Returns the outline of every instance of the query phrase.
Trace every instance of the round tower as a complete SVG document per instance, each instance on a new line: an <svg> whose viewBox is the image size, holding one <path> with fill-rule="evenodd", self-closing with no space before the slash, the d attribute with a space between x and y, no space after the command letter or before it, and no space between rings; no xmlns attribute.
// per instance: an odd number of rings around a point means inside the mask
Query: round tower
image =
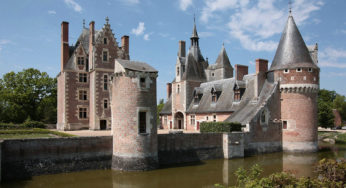
<svg viewBox="0 0 346 188"><path fill-rule="evenodd" d="M283 150L293 152L304 152L317 151L317 122L317 95L319 88L319 67L313 62L306 45L293 19L291 14L288 19L272 64L270 70L268 70L274 74L274 80L279 83L281 95L281 108L282 136Z"/></svg>
<svg viewBox="0 0 346 188"><path fill-rule="evenodd" d="M157 129L156 120L156 85L157 71L146 63L135 62L127 60L115 60L115 72L111 84L111 99L112 121L113 145L112 169L129 171L146 170L154 169L158 167Z"/></svg>

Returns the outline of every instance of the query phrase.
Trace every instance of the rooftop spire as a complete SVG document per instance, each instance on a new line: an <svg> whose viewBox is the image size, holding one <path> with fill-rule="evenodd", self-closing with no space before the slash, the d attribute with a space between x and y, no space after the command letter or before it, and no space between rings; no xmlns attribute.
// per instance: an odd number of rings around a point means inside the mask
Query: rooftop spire
<svg viewBox="0 0 346 188"><path fill-rule="evenodd" d="M199 38L197 32L195 18L195 14L194 16L194 23L193 30L192 34L191 39L194 38Z"/></svg>
<svg viewBox="0 0 346 188"><path fill-rule="evenodd" d="M290 15L288 19L280 40L277 50L270 69L271 71L275 70L286 69L301 67L305 67L318 68L313 62L310 55L306 45L298 29L292 16Z"/></svg>
<svg viewBox="0 0 346 188"><path fill-rule="evenodd" d="M106 24L109 25L109 20L108 16L104 19L106 20Z"/></svg>
<svg viewBox="0 0 346 188"><path fill-rule="evenodd" d="M85 19L83 19L83 30L85 27Z"/></svg>
<svg viewBox="0 0 346 188"><path fill-rule="evenodd" d="M293 1L289 0L288 5L289 3L289 15L292 16L292 2Z"/></svg>

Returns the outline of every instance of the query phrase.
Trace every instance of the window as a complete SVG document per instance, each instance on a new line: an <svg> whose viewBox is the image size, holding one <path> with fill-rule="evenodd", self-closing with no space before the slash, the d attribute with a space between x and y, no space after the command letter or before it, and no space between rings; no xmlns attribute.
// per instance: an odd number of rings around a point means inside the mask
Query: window
<svg viewBox="0 0 346 188"><path fill-rule="evenodd" d="M84 65L84 57L78 57L77 60L77 64L80 65Z"/></svg>
<svg viewBox="0 0 346 188"><path fill-rule="evenodd" d="M146 133L146 112L139 112L139 133Z"/></svg>
<svg viewBox="0 0 346 188"><path fill-rule="evenodd" d="M180 72L180 68L178 66L177 68L177 76L179 76Z"/></svg>
<svg viewBox="0 0 346 188"><path fill-rule="evenodd" d="M200 100L199 96L200 95L196 94L194 96L194 105L198 105Z"/></svg>
<svg viewBox="0 0 346 188"><path fill-rule="evenodd" d="M106 99L104 99L104 109L107 109L108 107L108 100Z"/></svg>
<svg viewBox="0 0 346 188"><path fill-rule="evenodd" d="M217 96L215 92L213 93L212 94L212 102L217 102Z"/></svg>
<svg viewBox="0 0 346 188"><path fill-rule="evenodd" d="M146 88L146 81L145 83L146 79L142 77L141 79L140 77L140 87L145 88Z"/></svg>
<svg viewBox="0 0 346 188"><path fill-rule="evenodd" d="M195 125L195 115L191 115L190 118L190 123L191 125Z"/></svg>
<svg viewBox="0 0 346 188"><path fill-rule="evenodd" d="M210 74L213 76L211 77L214 77L214 73Z"/></svg>
<svg viewBox="0 0 346 188"><path fill-rule="evenodd" d="M177 93L180 93L180 85L177 85Z"/></svg>
<svg viewBox="0 0 346 188"><path fill-rule="evenodd" d="M168 120L167 116L168 115L164 116L164 125L167 125L167 118Z"/></svg>
<svg viewBox="0 0 346 188"><path fill-rule="evenodd" d="M87 117L87 108L79 108L79 118L82 119L86 119Z"/></svg>
<svg viewBox="0 0 346 188"><path fill-rule="evenodd" d="M87 81L87 74L85 73L79 73L79 82L83 82L86 83Z"/></svg>
<svg viewBox="0 0 346 188"><path fill-rule="evenodd" d="M213 122L216 122L216 115L213 115Z"/></svg>
<svg viewBox="0 0 346 188"><path fill-rule="evenodd" d="M85 90L79 90L79 100L87 100L87 91Z"/></svg>
<svg viewBox="0 0 346 188"><path fill-rule="evenodd" d="M206 120L208 120L208 116L206 116Z"/></svg>
<svg viewBox="0 0 346 188"><path fill-rule="evenodd" d="M264 109L261 114L261 123L265 123L266 121L266 114Z"/></svg>
<svg viewBox="0 0 346 188"><path fill-rule="evenodd" d="M104 90L108 90L108 75L104 75Z"/></svg>
<svg viewBox="0 0 346 188"><path fill-rule="evenodd" d="M283 129L287 129L287 121L283 121L282 127Z"/></svg>
<svg viewBox="0 0 346 188"><path fill-rule="evenodd" d="M104 44L107 44L107 38L104 38L104 42L103 40Z"/></svg>
<svg viewBox="0 0 346 188"><path fill-rule="evenodd" d="M108 61L108 55L107 51L103 51L103 61Z"/></svg>
<svg viewBox="0 0 346 188"><path fill-rule="evenodd" d="M285 73L289 73L289 69L285 69L284 72Z"/></svg>
<svg viewBox="0 0 346 188"><path fill-rule="evenodd" d="M235 89L234 92L234 101L240 101L241 100L243 95L245 91L245 88L241 88L239 89Z"/></svg>
<svg viewBox="0 0 346 188"><path fill-rule="evenodd" d="M312 68L308 68L308 72L313 72L313 69Z"/></svg>
<svg viewBox="0 0 346 188"><path fill-rule="evenodd" d="M298 68L297 67L296 72L302 72L302 68Z"/></svg>

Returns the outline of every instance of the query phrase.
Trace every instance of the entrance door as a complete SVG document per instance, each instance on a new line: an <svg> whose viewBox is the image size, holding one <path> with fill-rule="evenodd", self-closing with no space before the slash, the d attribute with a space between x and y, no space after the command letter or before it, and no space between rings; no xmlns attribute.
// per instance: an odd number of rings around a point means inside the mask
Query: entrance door
<svg viewBox="0 0 346 188"><path fill-rule="evenodd" d="M172 129L172 121L170 121L170 129Z"/></svg>
<svg viewBox="0 0 346 188"><path fill-rule="evenodd" d="M106 130L107 126L107 120L100 120L100 130Z"/></svg>
<svg viewBox="0 0 346 188"><path fill-rule="evenodd" d="M199 126L200 122L197 121L197 130L201 129L200 128L200 124Z"/></svg>
<svg viewBox="0 0 346 188"><path fill-rule="evenodd" d="M178 120L178 129L182 129L182 124L181 126L182 122L181 120Z"/></svg>

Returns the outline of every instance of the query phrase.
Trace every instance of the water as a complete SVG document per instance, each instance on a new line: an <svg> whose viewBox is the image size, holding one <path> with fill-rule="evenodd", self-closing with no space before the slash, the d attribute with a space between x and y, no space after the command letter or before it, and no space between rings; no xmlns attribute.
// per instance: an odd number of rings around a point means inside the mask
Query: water
<svg viewBox="0 0 346 188"><path fill-rule="evenodd" d="M318 153L306 154L294 154L279 153L267 154L244 158L228 160L221 159L204 161L199 163L186 164L180 166L168 167L152 171L142 172L123 172L108 170L94 170L79 172L37 176L27 181L21 181L5 182L0 185L1 188L14 187L43 188L82 188L109 187L116 188L120 187L131 188L143 187L154 188L166 188L177 187L181 188L190 187L212 187L216 183L220 183L226 185L235 185L235 179L234 172L240 167L247 169L256 164L260 164L263 169L263 177L275 172L288 171L293 173L297 176L315 176L313 168L316 163L323 158L330 158L334 159L341 158L346 158L346 145L320 145L320 150Z"/></svg>

